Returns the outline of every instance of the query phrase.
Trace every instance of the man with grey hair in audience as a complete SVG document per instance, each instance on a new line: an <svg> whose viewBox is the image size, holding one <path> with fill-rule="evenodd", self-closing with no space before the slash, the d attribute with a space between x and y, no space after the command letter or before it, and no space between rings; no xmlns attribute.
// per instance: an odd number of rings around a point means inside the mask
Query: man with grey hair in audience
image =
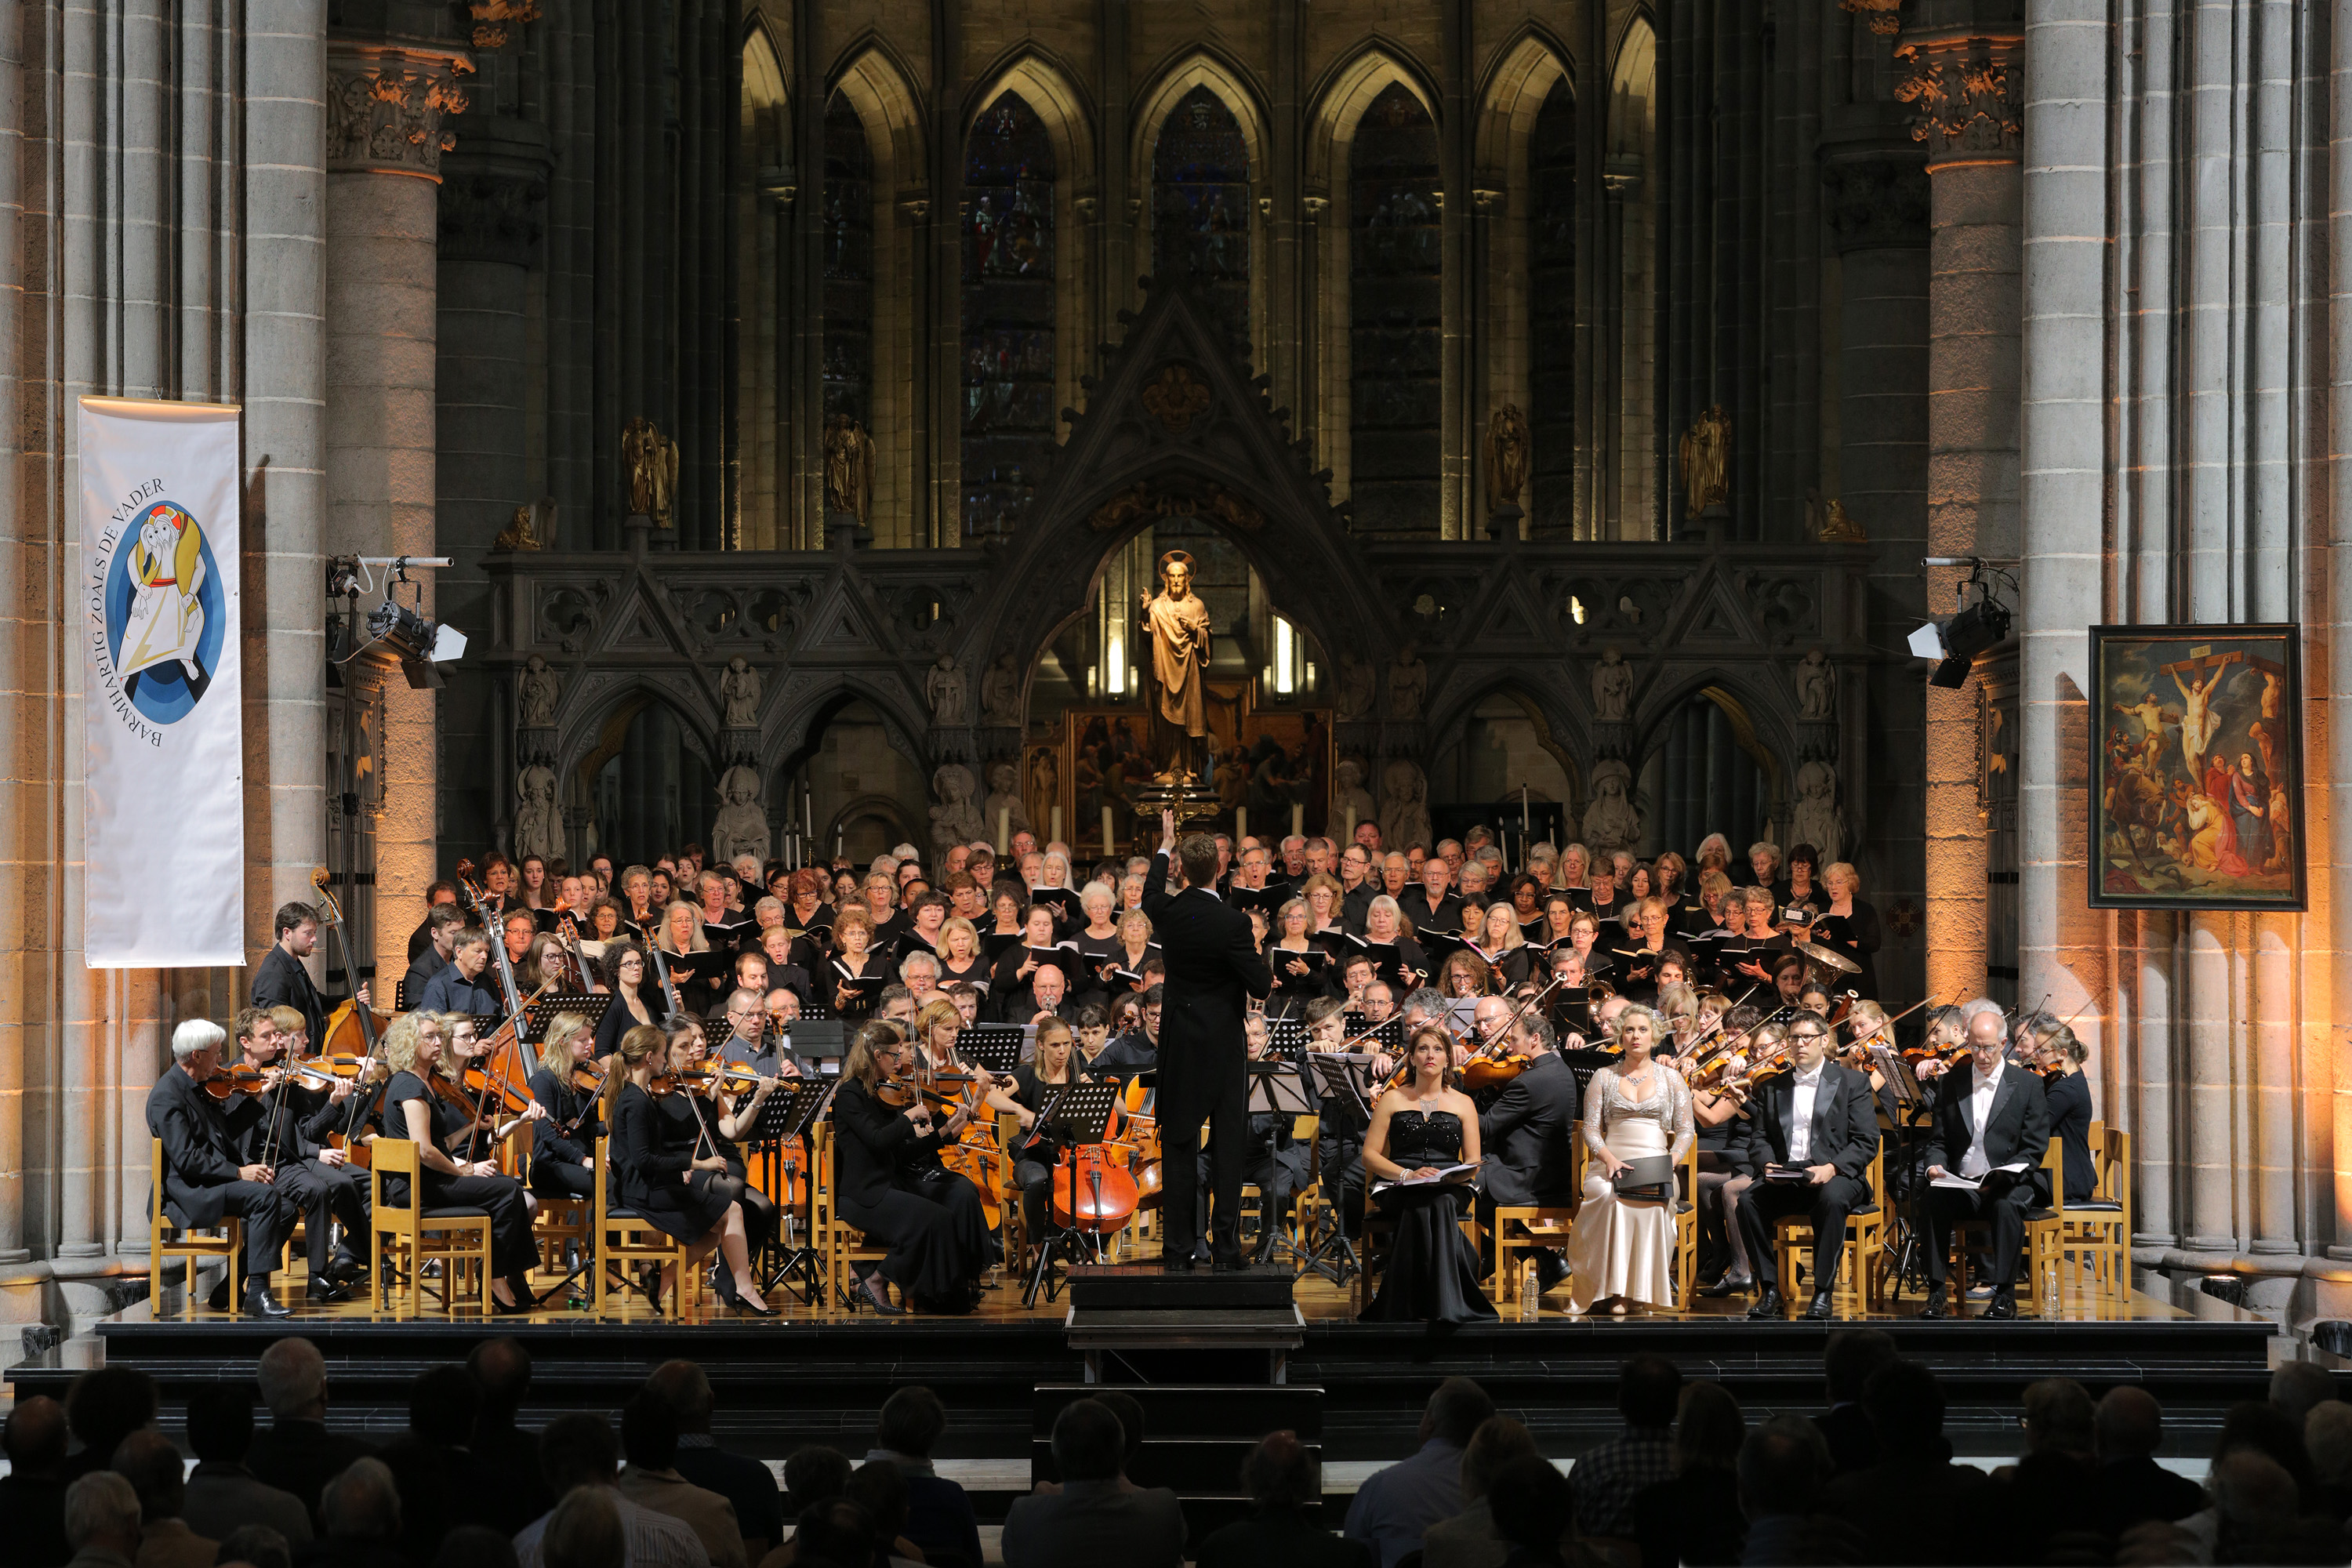
<svg viewBox="0 0 2352 1568"><path fill-rule="evenodd" d="M321 1535L296 1554L298 1568L400 1568L405 1562L395 1546L403 1529L402 1503L395 1479L388 1466L373 1457L355 1460L326 1484L320 1500Z"/></svg>
<svg viewBox="0 0 2352 1568"><path fill-rule="evenodd" d="M131 1483L110 1469L85 1474L67 1489L64 1506L64 1525L67 1541L73 1552L67 1568L131 1568L139 1552L141 1538L141 1505Z"/></svg>
<svg viewBox="0 0 2352 1568"><path fill-rule="evenodd" d="M262 1401L274 1416L270 1428L255 1432L244 1463L257 1479L294 1495L309 1510L314 1530L320 1525L320 1500L326 1482L373 1450L364 1441L327 1428L328 1386L324 1361L314 1342L296 1335L274 1342L259 1358L257 1373Z"/></svg>
<svg viewBox="0 0 2352 1568"><path fill-rule="evenodd" d="M213 1568L218 1542L194 1533L181 1516L185 1495L184 1462L175 1445L160 1432L149 1427L123 1438L112 1455L111 1468L130 1482L139 1500L142 1524L137 1563L140 1568Z"/></svg>
<svg viewBox="0 0 2352 1568"><path fill-rule="evenodd" d="M577 1412L559 1417L541 1431L540 1437L541 1473L550 1489L562 1500L578 1488L592 1488L614 1502L627 1539L627 1568L709 1568L710 1555L693 1528L680 1519L629 1500L617 1489L621 1454L618 1436L604 1415ZM556 1509L528 1525L513 1538L520 1568L554 1568L545 1552L546 1539L564 1507L560 1500Z"/></svg>

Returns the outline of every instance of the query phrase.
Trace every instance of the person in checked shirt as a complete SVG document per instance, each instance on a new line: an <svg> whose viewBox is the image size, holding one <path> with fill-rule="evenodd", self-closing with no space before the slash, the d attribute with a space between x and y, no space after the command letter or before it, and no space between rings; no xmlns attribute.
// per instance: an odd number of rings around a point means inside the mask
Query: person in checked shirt
<svg viewBox="0 0 2352 1568"><path fill-rule="evenodd" d="M1643 1489L1674 1477L1673 1429L1683 1380L1677 1366L1662 1357L1644 1355L1629 1359L1620 1366L1618 1405L1626 1423L1625 1432L1578 1458L1568 1475L1577 1531L1583 1537L1632 1538L1634 1532L1634 1499Z"/></svg>

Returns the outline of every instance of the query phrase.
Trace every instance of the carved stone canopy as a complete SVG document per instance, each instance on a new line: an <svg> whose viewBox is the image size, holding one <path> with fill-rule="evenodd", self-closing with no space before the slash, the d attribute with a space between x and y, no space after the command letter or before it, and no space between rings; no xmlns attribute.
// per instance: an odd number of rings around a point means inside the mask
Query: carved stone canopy
<svg viewBox="0 0 2352 1568"><path fill-rule="evenodd" d="M1213 481L1183 479L1156 483L1140 481L1095 508L1087 516L1088 527L1105 532L1158 518L1195 517L1217 521L1253 533L1263 529L1265 521L1262 511L1245 498Z"/></svg>
<svg viewBox="0 0 2352 1568"><path fill-rule="evenodd" d="M339 40L330 41L325 158L330 173L386 173L439 180L442 153L454 150L457 137L446 122L467 110L469 100L457 79L474 71L472 58L456 50Z"/></svg>

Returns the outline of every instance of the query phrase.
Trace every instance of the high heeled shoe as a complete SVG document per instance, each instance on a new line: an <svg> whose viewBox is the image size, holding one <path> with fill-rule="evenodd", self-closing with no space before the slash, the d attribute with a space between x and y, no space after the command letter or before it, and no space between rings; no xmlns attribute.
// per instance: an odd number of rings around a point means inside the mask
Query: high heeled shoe
<svg viewBox="0 0 2352 1568"><path fill-rule="evenodd" d="M877 1276L861 1279L859 1283L860 1291L867 1304L879 1315L887 1316L906 1315L906 1308L892 1305L886 1295L877 1288Z"/></svg>
<svg viewBox="0 0 2352 1568"><path fill-rule="evenodd" d="M772 1318L780 1316L780 1310L766 1303L763 1299L744 1295L730 1278L728 1283L730 1304L736 1310L758 1317Z"/></svg>

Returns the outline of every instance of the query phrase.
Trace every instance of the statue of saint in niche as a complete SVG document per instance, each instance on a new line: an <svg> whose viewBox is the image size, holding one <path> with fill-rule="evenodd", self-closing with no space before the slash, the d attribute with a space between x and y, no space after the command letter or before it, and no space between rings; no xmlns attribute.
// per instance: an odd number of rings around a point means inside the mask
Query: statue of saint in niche
<svg viewBox="0 0 2352 1568"><path fill-rule="evenodd" d="M1167 552L1160 560L1161 592L1140 598L1139 629L1151 645L1145 689L1151 723L1150 759L1161 782L1191 783L1202 775L1207 763L1209 732L1203 679L1212 651L1212 625L1206 605L1192 590L1193 557L1181 550Z"/></svg>

